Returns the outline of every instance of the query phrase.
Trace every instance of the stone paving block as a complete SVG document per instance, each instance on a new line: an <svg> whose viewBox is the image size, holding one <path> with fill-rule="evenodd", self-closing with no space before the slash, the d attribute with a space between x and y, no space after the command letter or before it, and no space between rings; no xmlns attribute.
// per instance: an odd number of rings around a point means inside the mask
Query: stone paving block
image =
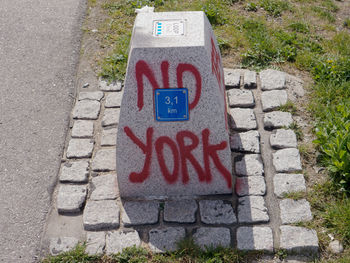
<svg viewBox="0 0 350 263"><path fill-rule="evenodd" d="M106 236L105 232L87 232L86 245L85 252L89 255L99 255L103 254L103 250L105 247L105 236Z"/></svg>
<svg viewBox="0 0 350 263"><path fill-rule="evenodd" d="M301 227L289 226L280 226L280 233L281 231L280 240L280 248L286 250L290 253L305 254L310 254L314 255L318 253L318 239L316 231L309 229Z"/></svg>
<svg viewBox="0 0 350 263"><path fill-rule="evenodd" d="M232 129L240 131L243 130L248 130L257 129L257 123L255 115L253 110L251 109L232 108L234 109L230 109L231 121L231 125Z"/></svg>
<svg viewBox="0 0 350 263"><path fill-rule="evenodd" d="M274 192L276 196L281 197L288 193L299 192L301 191L304 192L306 191L305 180L303 174L276 174L274 177L273 181L274 187Z"/></svg>
<svg viewBox="0 0 350 263"><path fill-rule="evenodd" d="M273 91L268 91L262 92L261 97L261 99L263 111L268 111L273 110L287 103L287 92L284 90L271 90Z"/></svg>
<svg viewBox="0 0 350 263"><path fill-rule="evenodd" d="M255 195L265 195L266 191L266 187L265 180L263 176L250 176L248 177L237 177L236 179L235 190L236 188L236 193L238 196Z"/></svg>
<svg viewBox="0 0 350 263"><path fill-rule="evenodd" d="M117 176L116 174L108 174L106 175L102 175L92 178L92 190L90 198L90 200L113 200L117 198L118 197Z"/></svg>
<svg viewBox="0 0 350 263"><path fill-rule="evenodd" d="M81 160L83 161L69 162L63 163L61 167L60 182L66 182L83 183L88 181L89 171L89 162L84 160L85 161Z"/></svg>
<svg viewBox="0 0 350 263"><path fill-rule="evenodd" d="M101 146L115 146L116 144L117 136L117 132L118 128L107 128L102 131L101 144Z"/></svg>
<svg viewBox="0 0 350 263"><path fill-rule="evenodd" d="M296 148L297 146L297 138L293 130L285 129L278 129L275 133L271 134L270 139L270 143L271 147L278 149L285 148Z"/></svg>
<svg viewBox="0 0 350 263"><path fill-rule="evenodd" d="M247 70L244 73L243 79L244 83L244 88L257 88L256 75L257 77L256 72Z"/></svg>
<svg viewBox="0 0 350 263"><path fill-rule="evenodd" d="M121 252L124 248L136 246L136 247L140 247L141 244L141 240L139 235L137 231L136 230L133 230L129 231L116 231L108 232L106 236L106 254L115 254Z"/></svg>
<svg viewBox="0 0 350 263"><path fill-rule="evenodd" d="M231 224L237 222L236 216L235 216L232 205L230 204L225 203L221 200L201 200L199 202L201 221L206 224Z"/></svg>
<svg viewBox="0 0 350 263"><path fill-rule="evenodd" d="M164 221L168 222L187 223L194 223L196 220L196 216L195 216L198 209L198 208L197 204L195 200L171 200L173 201L169 201L165 202L164 211Z"/></svg>
<svg viewBox="0 0 350 263"><path fill-rule="evenodd" d="M238 219L240 223L250 223L267 222L269 221L269 217L265 203L264 197L260 196L247 196L239 198L238 203Z"/></svg>
<svg viewBox="0 0 350 263"><path fill-rule="evenodd" d="M311 210L309 202L304 199L299 200L287 199L283 199L285 200L281 200L279 205L282 224L289 224L301 222L311 221L312 217Z"/></svg>
<svg viewBox="0 0 350 263"><path fill-rule="evenodd" d="M303 170L302 169L300 158L299 150L295 148L286 148L288 149L283 149L279 150L272 154L273 156L273 164L277 172L291 172Z"/></svg>
<svg viewBox="0 0 350 263"><path fill-rule="evenodd" d="M69 158L89 158L92 156L93 146L94 148L94 143L93 139L71 139L69 142L66 155L68 159Z"/></svg>
<svg viewBox="0 0 350 263"><path fill-rule="evenodd" d="M212 247L230 247L231 243L231 236L230 231L228 228L218 227L199 227L193 236L194 242L203 249L206 249Z"/></svg>
<svg viewBox="0 0 350 263"><path fill-rule="evenodd" d="M122 89L122 82L118 81L117 81L110 83L106 82L108 81L102 80L100 78L99 83L99 88L103 91L121 91Z"/></svg>
<svg viewBox="0 0 350 263"><path fill-rule="evenodd" d="M102 91L91 91L93 92L89 91L91 92L81 92L80 91L79 96L78 100L80 101L85 100L94 100L99 101L103 98L104 94Z"/></svg>
<svg viewBox="0 0 350 263"><path fill-rule="evenodd" d="M257 250L264 251L273 252L274 249L273 244L273 236L272 231L270 227L262 227L257 226L253 227L239 227L237 230L237 249L242 250L248 251L253 250Z"/></svg>
<svg viewBox="0 0 350 263"><path fill-rule="evenodd" d="M107 95L105 103L105 107L108 108L120 108L123 95L123 92L115 92Z"/></svg>
<svg viewBox="0 0 350 263"><path fill-rule="evenodd" d="M100 149L96 154L93 159L92 163L92 167L93 171L115 171L116 169L116 149Z"/></svg>
<svg viewBox="0 0 350 263"><path fill-rule="evenodd" d="M240 86L240 75L241 75L239 71L232 69L224 68L224 74L225 84L226 88L239 88Z"/></svg>
<svg viewBox="0 0 350 263"><path fill-rule="evenodd" d="M255 106L254 96L253 95L252 91L248 90L235 89L231 89L227 91L227 93L229 102L229 106L232 107L239 107L250 108Z"/></svg>
<svg viewBox="0 0 350 263"><path fill-rule="evenodd" d="M247 154L236 158L235 163L235 171L238 176L260 176L264 175L263 160L262 162L261 155L259 154Z"/></svg>
<svg viewBox="0 0 350 263"><path fill-rule="evenodd" d="M94 125L93 121L83 120L76 120L73 125L72 132L72 137L75 138L82 138L86 137L89 138L93 137L94 131Z"/></svg>
<svg viewBox="0 0 350 263"><path fill-rule="evenodd" d="M119 227L119 218L120 210L115 200L91 201L93 200L87 202L84 210L83 219L84 229L88 231L94 231L111 229Z"/></svg>
<svg viewBox="0 0 350 263"><path fill-rule="evenodd" d="M159 253L169 251L176 251L178 242L184 239L186 234L184 228L180 227L166 227L168 228L157 229L153 229L149 231L149 243L148 243L152 252Z"/></svg>
<svg viewBox="0 0 350 263"><path fill-rule="evenodd" d="M73 110L72 115L74 119L97 120L95 119L97 119L100 112L100 102L92 100L83 100L77 102Z"/></svg>
<svg viewBox="0 0 350 263"><path fill-rule="evenodd" d="M61 184L59 190L58 189L57 202L57 207L58 213L73 213L80 212L81 209L86 199L87 193L87 187L84 185L67 185Z"/></svg>
<svg viewBox="0 0 350 263"><path fill-rule="evenodd" d="M138 202L136 201L128 201L130 202L125 202L123 206L124 208L124 212L122 215L122 221L125 226L129 226L149 224L154 224L158 222L159 218L159 203L155 201Z"/></svg>
<svg viewBox="0 0 350 263"><path fill-rule="evenodd" d="M57 238L51 238L49 247L50 253L51 255L55 256L62 253L67 252L71 250L77 245L79 241L77 238L71 237L59 237Z"/></svg>
<svg viewBox="0 0 350 263"><path fill-rule="evenodd" d="M237 133L233 134L230 138L230 142L231 150L236 151L243 152L256 153L260 153L260 146L259 139L260 141L260 136L258 131L249 131L247 132Z"/></svg>
<svg viewBox="0 0 350 263"><path fill-rule="evenodd" d="M275 70L269 69L260 72L259 76L260 76L262 90L270 90L285 89L286 87L286 74L283 72Z"/></svg>
<svg viewBox="0 0 350 263"><path fill-rule="evenodd" d="M285 127L289 127L293 122L292 116L291 113L287 112L278 111L274 111L274 112L265 113L264 118L264 125L265 129L272 129Z"/></svg>
<svg viewBox="0 0 350 263"><path fill-rule="evenodd" d="M113 125L117 125L119 122L120 108L113 108L111 109L105 109L102 121L102 126L105 127Z"/></svg>

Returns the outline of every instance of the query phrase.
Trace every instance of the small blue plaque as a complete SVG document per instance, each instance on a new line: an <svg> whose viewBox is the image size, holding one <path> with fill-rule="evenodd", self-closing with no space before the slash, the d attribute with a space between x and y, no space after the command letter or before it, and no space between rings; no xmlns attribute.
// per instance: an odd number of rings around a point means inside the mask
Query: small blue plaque
<svg viewBox="0 0 350 263"><path fill-rule="evenodd" d="M189 120L189 113L188 92L188 88L170 88L168 89L155 89L155 117L157 121L184 121Z"/></svg>

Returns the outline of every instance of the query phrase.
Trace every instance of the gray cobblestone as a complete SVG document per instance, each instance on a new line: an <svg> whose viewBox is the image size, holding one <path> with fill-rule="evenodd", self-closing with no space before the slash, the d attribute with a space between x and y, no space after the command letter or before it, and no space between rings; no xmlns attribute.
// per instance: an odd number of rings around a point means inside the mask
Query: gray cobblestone
<svg viewBox="0 0 350 263"><path fill-rule="evenodd" d="M114 146L116 145L117 135L117 128L109 128L102 130L101 145L102 146Z"/></svg>
<svg viewBox="0 0 350 263"><path fill-rule="evenodd" d="M57 238L51 238L50 241L49 249L52 256L53 255L54 256L62 253L67 252L71 250L78 244L79 240L73 237L59 237Z"/></svg>
<svg viewBox="0 0 350 263"><path fill-rule="evenodd" d="M169 201L165 202L164 213L164 221L168 222L189 223L193 223L197 220L196 219L195 215L198 209L198 208L197 204L195 200L179 200L175 201Z"/></svg>
<svg viewBox="0 0 350 263"><path fill-rule="evenodd" d="M76 120L73 125L72 132L72 137L75 138L91 138L93 137L94 129L94 125L93 121L83 120Z"/></svg>
<svg viewBox="0 0 350 263"><path fill-rule="evenodd" d="M201 221L206 224L231 224L237 222L236 216L235 215L231 204L227 204L225 203L221 200L201 200L203 201L199 201L200 213L201 217Z"/></svg>
<svg viewBox="0 0 350 263"><path fill-rule="evenodd" d="M236 70L232 69L224 68L224 72L225 86L228 88L239 88L240 86L240 72Z"/></svg>
<svg viewBox="0 0 350 263"><path fill-rule="evenodd" d="M264 120L264 127L267 129L272 129L276 128L289 127L293 122L293 121L291 113L287 112L278 111L274 111L274 112L265 113Z"/></svg>
<svg viewBox="0 0 350 263"><path fill-rule="evenodd" d="M119 218L120 210L118 206L114 200L104 200L102 201L88 201L84 210L83 219L84 229L90 231L94 231L111 229L119 227Z"/></svg>
<svg viewBox="0 0 350 263"><path fill-rule="evenodd" d="M89 169L89 162L87 161L77 161L75 162L68 162L64 163L61 167L60 182L66 182L83 183L88 181Z"/></svg>
<svg viewBox="0 0 350 263"><path fill-rule="evenodd" d="M266 186L265 181L263 176L250 176L248 177L237 177L235 186L237 195L239 196L254 195L265 195L266 191Z"/></svg>
<svg viewBox="0 0 350 263"><path fill-rule="evenodd" d="M254 97L252 92L249 90L233 89L231 89L227 91L229 103L230 108L231 107L245 107L243 108L250 107L254 107L255 105Z"/></svg>
<svg viewBox="0 0 350 263"><path fill-rule="evenodd" d="M122 221L125 226L141 225L148 224L154 224L158 222L159 214L159 203L155 201L140 202L134 201L128 201L130 202L125 202L124 207L124 212L122 215Z"/></svg>
<svg viewBox="0 0 350 263"><path fill-rule="evenodd" d="M243 79L244 83L244 88L255 88L257 87L256 78L256 72L247 70L244 73Z"/></svg>
<svg viewBox="0 0 350 263"><path fill-rule="evenodd" d="M115 171L116 169L116 149L100 149L96 154L92 162L92 167L93 171Z"/></svg>
<svg viewBox="0 0 350 263"><path fill-rule="evenodd" d="M297 139L295 134L294 131L287 129L279 129L273 134L271 134L270 139L270 143L271 147L279 149L284 148L296 148L297 146Z"/></svg>
<svg viewBox="0 0 350 263"><path fill-rule="evenodd" d="M186 232L185 234L185 229L181 227L170 227L166 228L158 229L153 229L149 231L149 244L151 251L156 253L170 251L175 251L177 248L177 243L185 238Z"/></svg>
<svg viewBox="0 0 350 263"><path fill-rule="evenodd" d="M256 153L260 153L260 144L259 142L260 136L258 131L250 131L246 132L238 133L233 134L230 138L230 145L232 150L235 151L243 152Z"/></svg>
<svg viewBox="0 0 350 263"><path fill-rule="evenodd" d="M268 111L273 110L287 103L287 92L284 90L271 90L273 91L268 91L262 92L261 99L263 111Z"/></svg>
<svg viewBox="0 0 350 263"><path fill-rule="evenodd" d="M313 230L301 227L289 226L281 226L280 229L281 234L280 237L280 248L287 250L287 252L302 254L318 254L318 240L317 235L315 230Z"/></svg>
<svg viewBox="0 0 350 263"><path fill-rule="evenodd" d="M281 197L288 193L299 192L301 191L304 192L306 191L305 180L303 174L276 174L274 177L273 181L274 185L274 192L276 196Z"/></svg>
<svg viewBox="0 0 350 263"><path fill-rule="evenodd" d="M240 131L244 130L248 130L257 129L257 123L255 115L253 110L251 109L232 108L234 109L230 109L231 121L231 125L232 129Z"/></svg>
<svg viewBox="0 0 350 263"><path fill-rule="evenodd" d="M117 125L119 123L120 109L118 108L113 108L111 109L105 109L105 110L102 121L102 126L104 127L113 125Z"/></svg>
<svg viewBox="0 0 350 263"><path fill-rule="evenodd" d="M103 91L120 91L122 88L122 83L119 81L114 82L110 84L108 84L108 82L104 80L100 80L99 83L99 88Z"/></svg>
<svg viewBox="0 0 350 263"><path fill-rule="evenodd" d="M103 250L105 247L105 236L106 236L105 232L87 232L86 245L85 252L89 255L99 255L103 254Z"/></svg>
<svg viewBox="0 0 350 263"><path fill-rule="evenodd" d="M94 141L91 139L71 139L69 142L66 155L68 159L69 158L90 158L92 155L92 153L94 145Z"/></svg>
<svg viewBox="0 0 350 263"><path fill-rule="evenodd" d="M218 227L213 228L205 227L199 227L193 236L195 243L203 249L206 249L212 247L219 247L217 246L226 247L230 247L231 241L231 236L230 231L228 228Z"/></svg>
<svg viewBox="0 0 350 263"><path fill-rule="evenodd" d="M73 213L80 212L81 209L86 199L87 193L87 189L85 185L67 185L61 184L59 190L58 189L57 202L57 209L59 213Z"/></svg>
<svg viewBox="0 0 350 263"><path fill-rule="evenodd" d="M108 174L106 175L101 175L93 178L92 181L92 190L90 198L90 200L113 200L117 198L118 197L117 192L118 192L117 183L117 175L115 174Z"/></svg>
<svg viewBox="0 0 350 263"><path fill-rule="evenodd" d="M264 199L262 196L247 196L239 198L238 203L239 203L238 208L238 219L240 223L249 223L268 222L269 220L269 216L267 212L267 210Z"/></svg>
<svg viewBox="0 0 350 263"><path fill-rule="evenodd" d="M309 202L304 199L299 200L285 199L281 200L279 205L280 207L280 211L282 224L290 224L294 223L310 221L312 220L312 216Z"/></svg>
<svg viewBox="0 0 350 263"><path fill-rule="evenodd" d="M106 254L115 254L121 252L125 248L135 246L139 248L141 244L141 240L139 235L137 231L135 230L131 230L133 231L118 231L108 232L106 236Z"/></svg>
<svg viewBox="0 0 350 263"><path fill-rule="evenodd" d="M238 176L262 176L264 173L263 163L260 155L258 154L247 154L235 159L235 171Z"/></svg>
<svg viewBox="0 0 350 263"><path fill-rule="evenodd" d="M79 101L86 100L93 100L100 101L103 97L104 95L102 91L94 91L90 92L80 92L79 95L79 99L78 99Z"/></svg>
<svg viewBox="0 0 350 263"><path fill-rule="evenodd" d="M97 119L100 112L100 102L92 100L81 100L83 101L78 101L75 106L72 114L74 119L75 119L96 120Z"/></svg>
<svg viewBox="0 0 350 263"><path fill-rule="evenodd" d="M286 75L284 72L278 71L276 70L268 69L260 72L260 74L261 86L262 90L269 90L282 89L286 88Z"/></svg>
<svg viewBox="0 0 350 263"><path fill-rule="evenodd" d="M274 248L273 247L273 236L271 228L267 227L261 227L258 226L254 227L239 227L237 230L237 249L242 250L248 251L253 250L257 250L264 251L273 252Z"/></svg>
<svg viewBox="0 0 350 263"><path fill-rule="evenodd" d="M279 150L274 153L273 154L273 164L277 172L291 172L303 170L302 169L300 158L300 155L298 149L294 148L288 148L286 149Z"/></svg>
<svg viewBox="0 0 350 263"><path fill-rule="evenodd" d="M105 107L107 108L111 108L118 107L118 109L121 105L122 98L123 96L123 92L115 92L107 95L105 103Z"/></svg>

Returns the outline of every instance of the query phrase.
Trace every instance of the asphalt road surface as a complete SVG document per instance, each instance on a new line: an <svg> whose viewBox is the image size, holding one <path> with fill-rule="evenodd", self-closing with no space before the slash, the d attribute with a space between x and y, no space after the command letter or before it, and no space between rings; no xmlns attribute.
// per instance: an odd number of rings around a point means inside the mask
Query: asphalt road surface
<svg viewBox="0 0 350 263"><path fill-rule="evenodd" d="M39 246L51 200L51 193L57 177L75 91L74 84L77 64L79 57L82 18L85 12L86 0L0 0L0 185L0 262L36 262L39 252Z"/></svg>

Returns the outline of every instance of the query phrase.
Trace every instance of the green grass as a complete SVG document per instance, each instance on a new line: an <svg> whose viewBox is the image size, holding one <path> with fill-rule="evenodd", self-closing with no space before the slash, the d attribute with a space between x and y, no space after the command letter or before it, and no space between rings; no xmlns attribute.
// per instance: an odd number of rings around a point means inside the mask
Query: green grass
<svg viewBox="0 0 350 263"><path fill-rule="evenodd" d="M262 253L254 252L246 253L237 251L229 248L208 248L204 251L195 245L192 239L186 239L178 243L178 249L177 251L160 254L152 253L143 248L130 247L125 249L120 253L112 255L88 256L84 251L86 246L78 245L75 249L57 256L50 256L43 260L42 263L86 263L90 262L103 263L146 263L144 262L153 263L188 263L192 262L201 263L224 263L228 262L233 263L250 262L252 258L258 258Z"/></svg>

